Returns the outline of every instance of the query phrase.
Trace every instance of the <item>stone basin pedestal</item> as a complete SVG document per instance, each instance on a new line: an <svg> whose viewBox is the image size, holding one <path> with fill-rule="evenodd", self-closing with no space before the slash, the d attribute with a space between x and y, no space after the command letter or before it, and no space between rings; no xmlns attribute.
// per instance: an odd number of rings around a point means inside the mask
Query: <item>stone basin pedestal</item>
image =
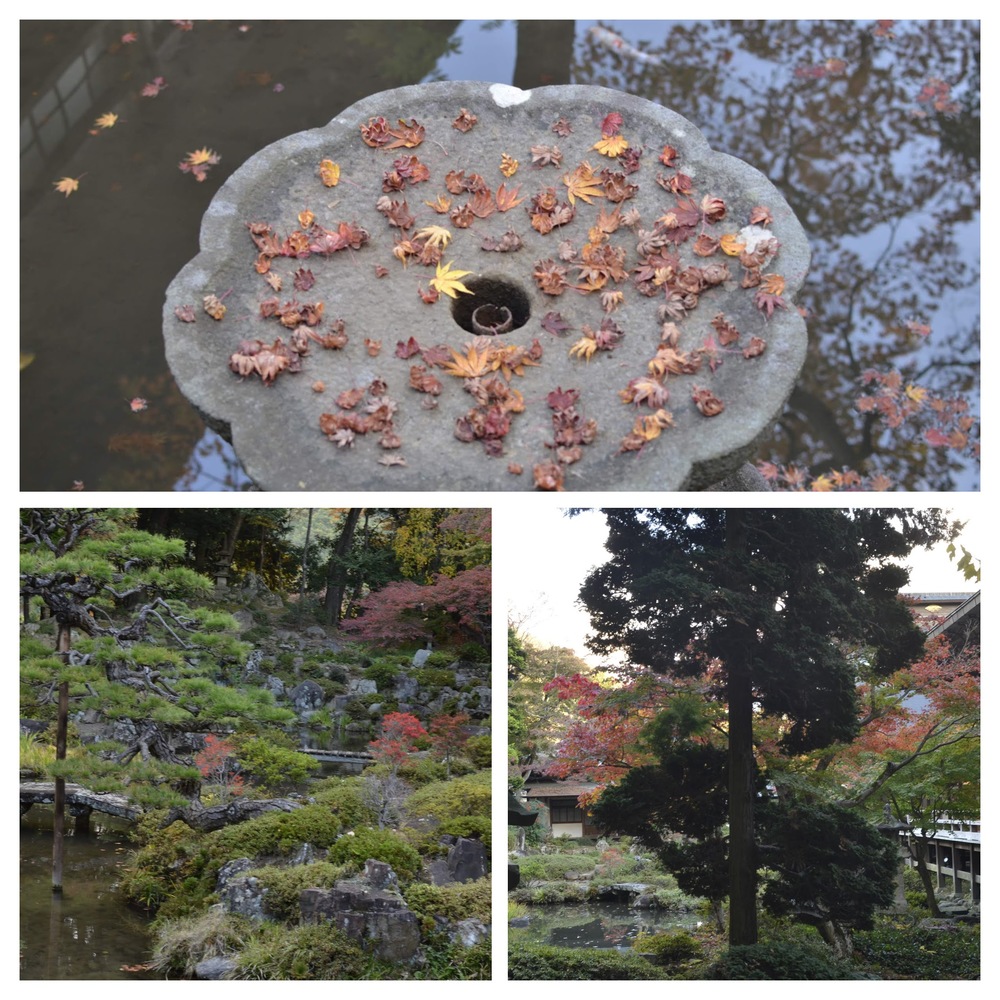
<svg viewBox="0 0 1000 1000"><path fill-rule="evenodd" d="M526 91L487 83L444 82L385 91L358 102L321 128L294 134L261 150L226 181L204 216L198 253L166 291L164 330L167 358L180 388L211 426L230 439L249 476L264 490L702 490L736 474L772 430L805 360L806 328L793 300L808 271L809 248L802 228L774 186L751 165L711 149L696 127L673 111L618 91L588 86L555 86Z"/></svg>

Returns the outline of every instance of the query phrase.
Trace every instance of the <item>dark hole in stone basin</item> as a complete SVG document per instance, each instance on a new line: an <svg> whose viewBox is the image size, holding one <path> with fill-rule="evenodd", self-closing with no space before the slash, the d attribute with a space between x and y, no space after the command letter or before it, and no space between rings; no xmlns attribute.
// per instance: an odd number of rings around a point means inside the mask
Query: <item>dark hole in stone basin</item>
<svg viewBox="0 0 1000 1000"><path fill-rule="evenodd" d="M451 309L453 318L458 325L470 333L490 332L489 327L506 327L508 312L510 320L509 328L495 329L495 333L505 333L525 325L530 317L530 304L528 296L521 287L505 279L484 276L462 282L474 294L470 295L461 294L453 303ZM473 322L473 313L477 314L478 323L481 329L477 330Z"/></svg>

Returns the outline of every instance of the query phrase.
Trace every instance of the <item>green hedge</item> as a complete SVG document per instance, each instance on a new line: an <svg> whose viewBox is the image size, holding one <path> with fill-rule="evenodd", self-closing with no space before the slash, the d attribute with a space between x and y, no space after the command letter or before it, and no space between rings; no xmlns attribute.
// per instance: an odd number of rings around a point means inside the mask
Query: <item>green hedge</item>
<svg viewBox="0 0 1000 1000"><path fill-rule="evenodd" d="M508 978L512 980L656 980L670 978L667 974L639 956L629 952L595 949L576 949L511 942L508 951Z"/></svg>
<svg viewBox="0 0 1000 1000"><path fill-rule="evenodd" d="M890 973L892 978L920 980L975 980L980 978L980 936L978 926L960 927L955 931L936 932L902 925L887 924L868 931L856 933L854 937L855 958L869 963L874 970Z"/></svg>
<svg viewBox="0 0 1000 1000"><path fill-rule="evenodd" d="M828 960L797 944L778 942L771 942L762 944L732 947L708 967L701 978L715 980L839 980L857 978L846 965L836 963L832 958Z"/></svg>

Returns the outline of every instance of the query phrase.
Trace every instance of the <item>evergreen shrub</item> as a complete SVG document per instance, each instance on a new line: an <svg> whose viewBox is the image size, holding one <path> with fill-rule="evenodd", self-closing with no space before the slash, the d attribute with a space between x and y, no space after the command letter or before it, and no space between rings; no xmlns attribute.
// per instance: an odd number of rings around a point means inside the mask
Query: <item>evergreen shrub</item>
<svg viewBox="0 0 1000 1000"><path fill-rule="evenodd" d="M668 974L634 953L613 950L564 948L511 941L508 950L508 979L515 980L655 980L670 978Z"/></svg>

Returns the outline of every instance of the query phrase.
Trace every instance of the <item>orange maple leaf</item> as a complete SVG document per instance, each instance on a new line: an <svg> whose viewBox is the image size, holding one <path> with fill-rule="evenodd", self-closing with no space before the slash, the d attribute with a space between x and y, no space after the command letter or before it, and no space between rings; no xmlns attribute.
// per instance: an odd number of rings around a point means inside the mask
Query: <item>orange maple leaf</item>
<svg viewBox="0 0 1000 1000"><path fill-rule="evenodd" d="M737 234L725 234L720 239L720 245L725 254L732 256L738 256L745 248L746 244L739 241Z"/></svg>
<svg viewBox="0 0 1000 1000"><path fill-rule="evenodd" d="M520 190L520 185L509 192L506 188L505 183L501 183L495 195L495 199L497 207L501 212L505 212L520 204L525 200L524 197L518 198L517 196Z"/></svg>
<svg viewBox="0 0 1000 1000"><path fill-rule="evenodd" d="M785 286L784 278L779 274L769 273L762 276L761 287L769 294L779 296L783 294Z"/></svg>

